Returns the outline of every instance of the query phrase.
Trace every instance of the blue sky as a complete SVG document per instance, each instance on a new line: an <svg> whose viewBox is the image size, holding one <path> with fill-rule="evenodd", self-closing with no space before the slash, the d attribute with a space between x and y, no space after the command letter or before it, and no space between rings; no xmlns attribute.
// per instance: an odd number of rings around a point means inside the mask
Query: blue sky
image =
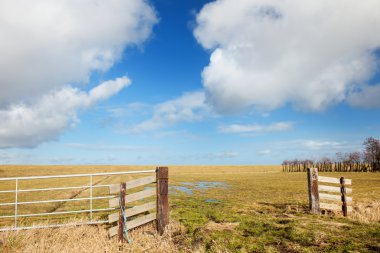
<svg viewBox="0 0 380 253"><path fill-rule="evenodd" d="M0 30L6 42L0 43L0 53L4 56L0 63L0 83L2 90L0 97L0 164L149 164L153 165L176 164L280 164L284 159L334 157L335 153L361 150L364 139L370 136L380 138L380 34L372 32L380 29L380 3L376 1L321 1L316 3L304 2L226 0L208 1L161 0L99 1L88 0L80 2L40 0L20 6L11 1L3 1L0 5Z"/></svg>

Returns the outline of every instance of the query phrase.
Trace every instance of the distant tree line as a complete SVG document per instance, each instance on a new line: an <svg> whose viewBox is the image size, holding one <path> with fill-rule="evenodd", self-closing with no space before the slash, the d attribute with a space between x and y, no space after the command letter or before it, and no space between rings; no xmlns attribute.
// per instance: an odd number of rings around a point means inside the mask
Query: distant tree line
<svg viewBox="0 0 380 253"><path fill-rule="evenodd" d="M322 158L317 161L314 161L309 159L301 160L297 159L291 160L284 160L282 164L283 170L285 172L306 172L307 168L312 168L310 167L318 168L319 171L324 172L380 172L380 140L376 139L372 137L368 137L363 143L364 149L362 152L341 153L342 152L336 153L335 159L331 159L326 157Z"/></svg>

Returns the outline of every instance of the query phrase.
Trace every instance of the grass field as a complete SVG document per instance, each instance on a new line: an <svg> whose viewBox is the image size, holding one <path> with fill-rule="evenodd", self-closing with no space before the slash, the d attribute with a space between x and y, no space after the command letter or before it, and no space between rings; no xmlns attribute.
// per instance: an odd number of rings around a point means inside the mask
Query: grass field
<svg viewBox="0 0 380 253"><path fill-rule="evenodd" d="M354 211L348 219L338 214L332 214L320 216L308 214L307 182L305 173L283 173L280 166L169 166L170 176L170 187L171 224L165 237L159 237L150 226L132 232L133 245L124 245L123 252L131 251L140 252L146 250L153 252L201 252L205 251L212 252L380 252L380 173L325 173L320 175L351 178L353 182ZM107 239L105 226L84 226L76 228L53 229L0 233L0 243L3 251L36 252L113 252L118 250L115 239ZM81 173L151 169L152 166L0 166L0 177ZM49 187L58 183L54 180L38 185L24 185L25 188L38 187ZM65 185L83 185L89 182L78 179L73 181L59 181ZM40 199L53 197L51 192L44 195L23 197ZM23 212L34 212L39 208L53 209L55 206L34 206L35 210L29 209ZM13 185L1 183L0 189L13 189ZM12 196L0 196L1 201L13 201ZM1 215L13 212L2 207ZM85 196L89 193L84 191L78 196ZM63 210L72 206L59 206ZM125 180L125 177L111 180ZM104 179L103 184L112 179ZM67 197L76 192L68 192ZM105 203L97 203L100 208ZM57 195L53 198L63 198Z"/></svg>

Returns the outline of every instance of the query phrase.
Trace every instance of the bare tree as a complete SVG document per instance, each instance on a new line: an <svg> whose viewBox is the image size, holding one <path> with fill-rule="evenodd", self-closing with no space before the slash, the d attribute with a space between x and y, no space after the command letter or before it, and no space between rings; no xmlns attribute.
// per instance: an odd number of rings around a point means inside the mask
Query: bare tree
<svg viewBox="0 0 380 253"><path fill-rule="evenodd" d="M361 153L359 152L352 152L347 155L348 164L349 164L350 171L359 171L360 169L361 157Z"/></svg>
<svg viewBox="0 0 380 253"><path fill-rule="evenodd" d="M341 152L337 152L339 153L336 153L336 159L335 166L334 166L336 171L340 171L338 172L344 171L345 167L344 169L345 162L346 158L345 160L346 155Z"/></svg>
<svg viewBox="0 0 380 253"><path fill-rule="evenodd" d="M379 171L380 173L380 140L376 139L372 137L368 137L363 143L364 147L364 152L358 152L344 153L340 152L336 153L336 158L333 160L327 157L323 157L317 161L313 162L312 160L307 159L301 160L297 159L289 160L284 160L282 164L283 168L283 171L294 172L305 172L308 167L315 167L322 172L346 172L350 171L355 172L363 171L365 172L370 171L374 172Z"/></svg>
<svg viewBox="0 0 380 253"><path fill-rule="evenodd" d="M365 163L366 161L369 165L371 170L374 171L379 171L380 169L380 141L372 137L368 137L363 143L363 144L365 147L364 155Z"/></svg>

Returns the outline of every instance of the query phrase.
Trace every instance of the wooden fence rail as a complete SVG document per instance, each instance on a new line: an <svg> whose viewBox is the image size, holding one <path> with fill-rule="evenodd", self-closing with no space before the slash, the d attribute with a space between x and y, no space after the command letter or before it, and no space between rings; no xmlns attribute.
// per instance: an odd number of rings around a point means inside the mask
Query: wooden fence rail
<svg viewBox="0 0 380 253"><path fill-rule="evenodd" d="M344 177L338 178L326 177L318 176L318 168L308 168L307 172L308 176L309 207L312 213L317 214L321 214L321 210L328 210L337 211L342 210L343 216L348 216L348 212L352 212L352 197L348 197L347 194L352 194L352 188L347 188L346 185L352 185L352 179L345 179ZM327 185L322 185L319 183L335 184L339 184L339 187L335 186Z"/></svg>
<svg viewBox="0 0 380 253"><path fill-rule="evenodd" d="M156 171L156 176L149 176L118 184L112 185L109 188L111 194L119 193L119 197L114 198L109 200L109 208L118 208L119 212L108 215L108 220L110 224L119 223L109 229L109 236L112 237L118 234L119 241L123 242L125 240L124 233L125 228L129 230L156 220L157 222L157 230L162 235L169 222L168 186L168 167L158 167ZM134 188L148 185L156 182L156 188L147 187L143 190L129 194L127 191ZM155 196L155 200L146 203L140 204L140 202L154 196ZM129 203L138 203L131 207L125 205ZM125 217L127 221L125 224L124 219Z"/></svg>
<svg viewBox="0 0 380 253"><path fill-rule="evenodd" d="M157 174L157 169L153 170L128 171L97 173L32 176L0 178L0 232L4 231L34 229L96 224L107 224L109 221L102 218L106 214L116 209L106 206L108 201L104 203L103 200L115 199L115 193L119 194L120 189L119 185L111 185L107 183L114 181L115 177L123 177L127 175ZM156 181L156 175L132 181L126 183L126 190L151 182ZM66 222L71 215L81 215L81 221ZM19 207L33 205L32 212L26 208ZM108 191L109 187L113 194L109 196ZM53 208L49 207L53 203L58 203ZM66 205L73 202L77 203L77 205ZM68 191L76 190L71 195ZM119 207L119 199L116 199L117 205ZM73 178L72 184L67 182ZM52 217L60 217L58 220ZM13 202L4 201L9 199ZM43 220L42 224L37 223ZM77 180L81 182L79 186ZM38 188L32 188L38 185ZM35 217L39 217L36 221Z"/></svg>

